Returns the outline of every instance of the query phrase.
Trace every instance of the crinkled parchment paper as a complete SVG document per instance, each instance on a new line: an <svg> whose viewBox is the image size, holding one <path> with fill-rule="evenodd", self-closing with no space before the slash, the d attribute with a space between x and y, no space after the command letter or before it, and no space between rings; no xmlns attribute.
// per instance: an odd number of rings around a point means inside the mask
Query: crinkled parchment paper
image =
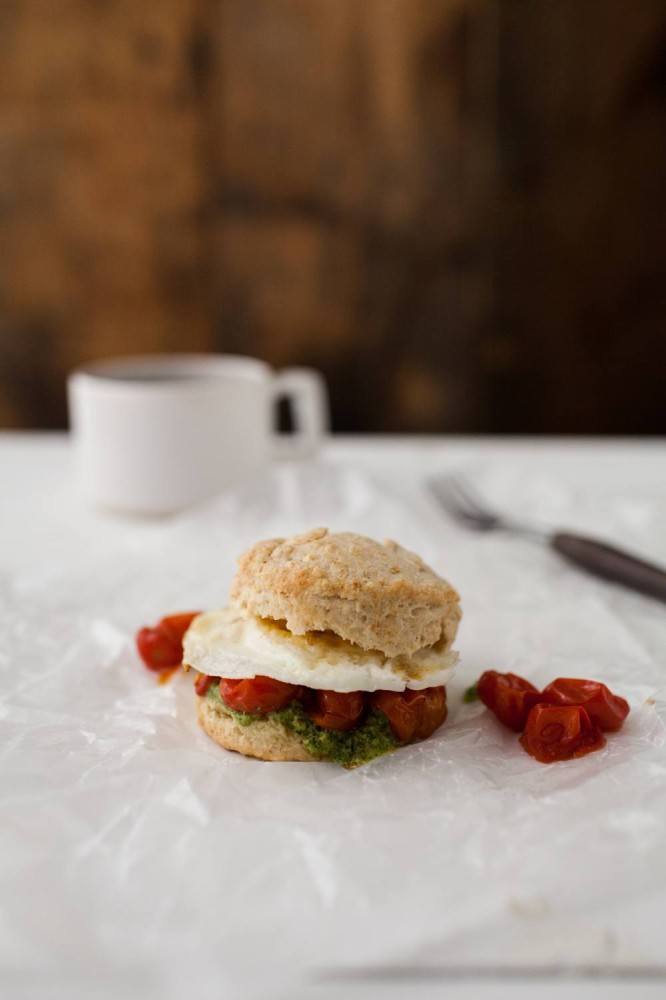
<svg viewBox="0 0 666 1000"><path fill-rule="evenodd" d="M506 537L470 536L446 522L419 488L387 490L362 473L324 463L277 469L257 484L174 518L151 521L86 512L66 489L48 499L25 498L43 540L43 557L13 564L0 583L0 804L0 978L7 996L159 998L291 997L319 982L351 984L359 977L482 965L631 967L663 964L666 893L666 771L665 734L666 608L585 578L542 549ZM458 643L463 659L450 693L450 720L434 738L350 773L328 764L265 764L222 751L197 730L191 682L182 676L162 687L138 662L131 638L137 626L174 610L223 605L237 554L255 539L320 524L398 539L419 552L462 590L465 618ZM538 764L478 705L462 705L461 691L488 667L522 673L540 685L559 675L598 677L630 700L632 712L623 731L600 753L549 768ZM630 525L633 542L649 552L655 531L663 532L663 509L647 495L578 493L544 469L525 486L525 469L478 468L481 484L499 501L519 494L526 510L611 533Z"/></svg>

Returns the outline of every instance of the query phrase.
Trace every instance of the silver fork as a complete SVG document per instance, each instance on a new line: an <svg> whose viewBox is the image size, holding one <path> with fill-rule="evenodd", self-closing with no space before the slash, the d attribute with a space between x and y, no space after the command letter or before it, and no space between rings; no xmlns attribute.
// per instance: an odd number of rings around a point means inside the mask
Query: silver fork
<svg viewBox="0 0 666 1000"><path fill-rule="evenodd" d="M455 475L430 479L428 485L433 495L451 516L473 530L484 531L503 530L544 542L570 562L589 573L666 602L666 570L617 548L590 537L567 532L540 529L491 510L466 481Z"/></svg>

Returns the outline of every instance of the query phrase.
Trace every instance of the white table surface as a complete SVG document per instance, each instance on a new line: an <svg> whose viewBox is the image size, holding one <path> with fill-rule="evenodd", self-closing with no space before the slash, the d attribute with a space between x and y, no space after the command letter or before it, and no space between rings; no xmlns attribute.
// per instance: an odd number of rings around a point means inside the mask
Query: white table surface
<svg viewBox="0 0 666 1000"><path fill-rule="evenodd" d="M628 544L639 537L641 502L666 505L666 442L662 439L522 438L365 436L339 435L325 447L325 460L366 472L386 484L391 491L408 501L419 491L424 476L443 469L456 468L471 474L488 469L491 462L496 480L501 481L503 467L511 477L524 477L526 493L534 493L542 479L557 478L560 496L552 496L548 513L557 518L564 490L570 489L574 500L581 500L572 528L594 530L600 513L607 511L614 493L629 497L616 521ZM69 548L73 542L90 538L102 546L106 537L110 548L125 522L81 507L73 481L68 436L55 433L0 433L0 473L5 487L0 494L0 536L3 567L26 571L26 566L43 566L52 547ZM666 560L666 518L651 539L652 556ZM529 502L514 496L511 503L530 514Z"/></svg>
<svg viewBox="0 0 666 1000"><path fill-rule="evenodd" d="M317 467L291 468L266 491L196 509L174 518L132 518L86 508L76 492L67 437L59 434L1 434L0 443L0 608L7 618L27 615L0 645L0 725L9 727L9 740L21 740L20 725L33 726L34 702L25 702L12 679L24 668L40 676L26 632L48 622L50 635L74 636L86 616L95 616L97 633L110 644L163 612L202 601L225 590L233 568L229 529L240 547L266 529L304 527L312 516L338 525L336 490L341 491L350 528L375 523L378 537L399 533L398 539L423 551L461 590L466 616L460 639L462 663L459 691L485 667L528 670L532 665L539 680L549 674L548 649L562 644L554 659L560 674L579 641L585 670L605 677L606 657L625 658L634 691L651 700L666 676L666 607L582 576L545 550L515 539L467 535L443 516L422 489L426 476L452 468L463 470L495 503L543 523L598 534L666 565L666 443L662 440L636 440L340 437L330 440ZM275 965L243 987L242 975L216 990L208 969L192 979L198 1000L210 996L482 997L579 996L663 996L666 989L666 859L659 864L659 849L666 857L666 755L663 751L663 722L638 714L627 745L642 753L653 784L649 806L635 791L630 748L616 763L617 802L604 818L613 828L599 843L600 858L590 857L590 905L566 909L518 884L504 919L489 913L487 937L477 915L461 911L461 936L443 935L441 949L396 951L396 961L359 962L357 949L344 940L345 910L334 885L324 890L325 919L335 931L329 957L324 950L303 980L282 981ZM32 762L19 782L7 765L16 759L0 753L0 801L5 819L19 815L21 825L0 834L0 993L14 997L142 996L167 996L160 978L125 982L122 956L92 935L88 959L58 941L43 961L31 951L49 950L49 929L42 926L42 911L62 912L64 922L86 918L70 912L72 880L55 881L51 899L41 898L37 869L72 865L65 826L80 822L79 803L63 806L45 774L36 774ZM541 807L553 823L553 803L575 793L576 773L570 768L539 805L531 791L530 817ZM378 913L396 902L383 897L380 881L357 904L365 908L369 938ZM200 549L207 579L197 588L196 562L183 549L208 536L217 553ZM93 922L111 921L111 901L97 905L80 889ZM423 758L403 757L407 780L425 782ZM387 791L397 805L410 799L393 766ZM115 781L106 756L96 763L98 790ZM603 885L615 879L618 866L626 868L626 882L617 901ZM47 674L54 690L68 669L66 652ZM396 859L400 872L419 868L417 844L410 860ZM469 865L471 887L479 859L462 851L461 866ZM84 849L103 856L103 832ZM469 732L474 723L456 718L451 733ZM115 565L132 565L132 576L115 578ZM293 929L276 927L293 952ZM43 824L53 823L53 842L44 841ZM61 753L62 716L53 750ZM567 633L567 615L572 617L578 636ZM553 865L565 857L554 843ZM381 940L367 950L382 957ZM110 665L104 684L116 684ZM75 751L67 776L76 775ZM201 961L189 944L189 961ZM171 558L174 578L164 579ZM219 581L209 579L219 561ZM178 724L181 709L169 715Z"/></svg>

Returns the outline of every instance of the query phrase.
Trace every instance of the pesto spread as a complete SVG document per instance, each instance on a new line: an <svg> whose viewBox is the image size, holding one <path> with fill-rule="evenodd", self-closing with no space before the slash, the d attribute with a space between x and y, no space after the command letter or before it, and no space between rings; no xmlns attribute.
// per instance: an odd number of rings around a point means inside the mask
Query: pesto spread
<svg viewBox="0 0 666 1000"><path fill-rule="evenodd" d="M230 708L221 698L218 685L214 683L205 695L215 706L218 711L222 711L234 718L240 725L246 726L265 719L275 719L291 732L297 735L309 753L323 760L334 762L348 768L354 768L395 749L399 745L393 736L386 715L377 711L371 711L356 729L345 731L330 730L317 726L307 715L300 703L294 701L287 708L262 716L239 712Z"/></svg>

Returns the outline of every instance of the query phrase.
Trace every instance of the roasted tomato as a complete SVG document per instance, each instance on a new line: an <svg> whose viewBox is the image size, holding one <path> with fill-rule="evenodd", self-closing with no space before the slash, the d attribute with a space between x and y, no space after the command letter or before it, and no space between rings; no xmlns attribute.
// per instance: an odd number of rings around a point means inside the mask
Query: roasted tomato
<svg viewBox="0 0 666 1000"><path fill-rule="evenodd" d="M414 738L419 739L424 739L431 735L446 720L447 714L446 687L440 686L417 691L407 690L402 697L417 711L417 723Z"/></svg>
<svg viewBox="0 0 666 1000"><path fill-rule="evenodd" d="M499 673L495 671L486 671L480 678L477 684L478 697L496 716L500 722L517 732L521 732L524 728L530 709L541 699L538 690L528 681L512 673Z"/></svg>
<svg viewBox="0 0 666 1000"><path fill-rule="evenodd" d="M520 743L529 754L542 763L548 763L576 758L600 749L605 745L606 739L591 720L586 710L581 705L569 706L558 706L540 703L533 707L529 713L524 733L520 738Z"/></svg>
<svg viewBox="0 0 666 1000"><path fill-rule="evenodd" d="M229 679L221 678L219 682L220 695L226 704L231 708L240 712L263 715L286 707L293 700L298 697L301 689L297 686L263 676L257 676L251 679Z"/></svg>
<svg viewBox="0 0 666 1000"><path fill-rule="evenodd" d="M144 663L150 670L159 671L180 665L182 658L182 646L180 641L173 639L159 627L142 627L136 634L136 643L138 651Z"/></svg>
<svg viewBox="0 0 666 1000"><path fill-rule="evenodd" d="M219 679L205 674L199 674L197 677L194 685L196 693L200 696L204 696L215 681L219 682Z"/></svg>
<svg viewBox="0 0 666 1000"><path fill-rule="evenodd" d="M185 612L164 617L153 627L145 627L139 630L136 635L136 644L142 660L149 669L160 672L180 665L183 657L182 641L185 633L191 622L200 612Z"/></svg>
<svg viewBox="0 0 666 1000"><path fill-rule="evenodd" d="M376 691L371 696L370 701L372 706L383 713L387 718L394 736L399 742L404 743L408 742L414 738L418 721L417 710L405 700L402 692L384 691Z"/></svg>
<svg viewBox="0 0 666 1000"><path fill-rule="evenodd" d="M607 686L600 682L582 679L558 678L546 687L540 695L539 701L560 706L582 705L593 723L603 731L616 731L620 729L630 710L628 702L623 698L612 693Z"/></svg>
<svg viewBox="0 0 666 1000"><path fill-rule="evenodd" d="M446 700L446 692L444 687L434 687L419 691L408 690L403 692L381 691L374 692L371 696L371 705L386 715L395 738L400 742L405 743L415 739L422 739L432 734L444 721L447 715Z"/></svg>
<svg viewBox="0 0 666 1000"><path fill-rule="evenodd" d="M352 729L358 724L364 709L364 697L362 692L341 693L325 690L318 690L311 693L312 701L307 710L309 716L315 724L324 728L342 731Z"/></svg>
<svg viewBox="0 0 666 1000"><path fill-rule="evenodd" d="M158 623L157 627L176 642L182 643L185 634L194 618L198 616L201 612L200 611L179 613L163 617Z"/></svg>

